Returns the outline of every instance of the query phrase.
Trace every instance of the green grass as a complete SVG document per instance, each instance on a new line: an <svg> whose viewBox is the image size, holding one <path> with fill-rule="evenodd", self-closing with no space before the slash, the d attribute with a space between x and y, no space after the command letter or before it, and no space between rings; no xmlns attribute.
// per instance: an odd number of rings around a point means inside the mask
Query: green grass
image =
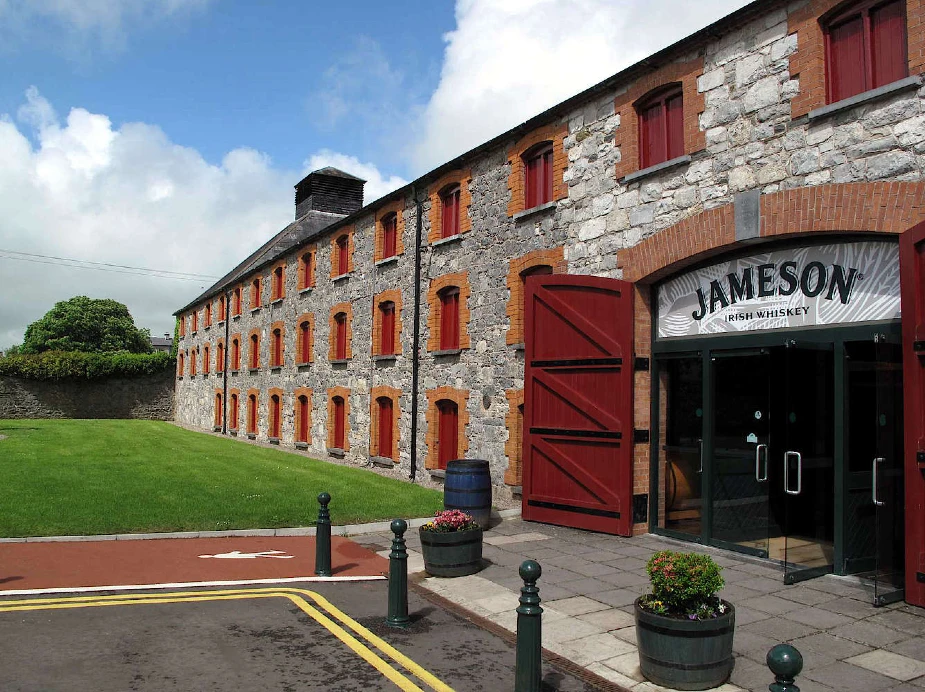
<svg viewBox="0 0 925 692"><path fill-rule="evenodd" d="M317 516L319 491L330 492L332 524L350 524L401 517L429 516L442 509L442 494L413 484L386 478L368 471L325 463L298 455L188 431L165 422L114 420L0 420L0 480L0 537L292 527L314 525Z"/></svg>

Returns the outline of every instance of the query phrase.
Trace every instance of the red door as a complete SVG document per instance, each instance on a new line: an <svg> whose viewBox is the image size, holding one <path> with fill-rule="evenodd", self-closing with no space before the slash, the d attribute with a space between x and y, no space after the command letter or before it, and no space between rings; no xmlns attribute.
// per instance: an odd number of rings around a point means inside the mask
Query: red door
<svg viewBox="0 0 925 692"><path fill-rule="evenodd" d="M392 437L393 423L393 411L392 400L386 397L381 397L378 401L379 408L378 431L378 450L379 456L391 458L392 454L393 441Z"/></svg>
<svg viewBox="0 0 925 692"><path fill-rule="evenodd" d="M526 284L523 519L625 535L631 535L633 451L632 428L633 289L631 283L589 276L552 275L528 278Z"/></svg>
<svg viewBox="0 0 925 692"><path fill-rule="evenodd" d="M903 377L905 431L904 449L905 461L905 524L906 560L905 597L907 602L925 607L925 474L925 369L925 223L921 223L900 236L900 262L902 301Z"/></svg>
<svg viewBox="0 0 925 692"><path fill-rule="evenodd" d="M458 446L458 412L457 405L451 401L444 400L437 403L439 413L438 464L440 469L446 469L448 462L457 458Z"/></svg>

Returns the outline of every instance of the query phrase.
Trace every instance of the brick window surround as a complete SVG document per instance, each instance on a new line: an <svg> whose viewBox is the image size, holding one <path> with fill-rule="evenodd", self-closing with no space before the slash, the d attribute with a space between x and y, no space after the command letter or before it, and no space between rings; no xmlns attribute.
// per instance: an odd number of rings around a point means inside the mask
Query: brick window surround
<svg viewBox="0 0 925 692"><path fill-rule="evenodd" d="M212 302L210 301L205 304L204 308L203 325L205 327L210 327L212 324Z"/></svg>
<svg viewBox="0 0 925 692"><path fill-rule="evenodd" d="M195 376L197 373L197 363L199 350L197 346L189 350L189 372L190 376Z"/></svg>
<svg viewBox="0 0 925 692"><path fill-rule="evenodd" d="M294 390L293 395L293 403L294 423L293 438L295 442L304 442L311 445L312 440L311 436L312 416L312 403L313 389L305 387L299 387Z"/></svg>
<svg viewBox="0 0 925 692"><path fill-rule="evenodd" d="M225 343L223 338L219 338L216 343L216 348L215 369L216 373L223 373L225 366Z"/></svg>
<svg viewBox="0 0 925 692"><path fill-rule="evenodd" d="M248 390L247 394L246 431L249 434L257 434L259 427L259 405L260 389L253 388Z"/></svg>
<svg viewBox="0 0 925 692"><path fill-rule="evenodd" d="M620 124L616 131L614 143L620 150L621 158L616 165L615 175L619 179L641 168L639 121L637 106L657 91L672 83L680 83L681 87L683 107L683 154L690 155L705 148L705 133L700 130L699 117L704 110L704 96L697 91L697 78L703 74L703 57L698 57L690 61L666 64L639 78L623 93L616 97L614 104L615 111L620 117Z"/></svg>
<svg viewBox="0 0 925 692"><path fill-rule="evenodd" d="M241 346L241 333L237 333L231 335L230 358L230 369L233 371L238 371L241 367L241 355L242 351Z"/></svg>
<svg viewBox="0 0 925 692"><path fill-rule="evenodd" d="M505 393L508 404L508 412L505 418L505 425L508 432L508 437L504 449L509 462L504 475L505 484L513 486L522 485L523 461L523 421L524 389L508 389Z"/></svg>
<svg viewBox="0 0 925 692"><path fill-rule="evenodd" d="M348 274L354 270L354 228L350 226L341 229L331 240L330 248L331 258L331 266L330 275L331 279ZM341 238L346 238L346 266L342 267L340 248Z"/></svg>
<svg viewBox="0 0 925 692"><path fill-rule="evenodd" d="M404 199L399 199L383 206L375 212L375 230L374 263L386 258L384 243L384 222L393 214L395 215L396 231L394 256L402 255L404 250L403 239L405 224L403 215L404 207Z"/></svg>
<svg viewBox="0 0 925 692"><path fill-rule="evenodd" d="M328 356L330 361L340 360L337 355L337 327L336 316L340 314L344 314L346 318L346 338L344 359L352 359L352 327L353 317L352 304L349 302L342 302L333 306L330 311L329 318L329 349Z"/></svg>
<svg viewBox="0 0 925 692"><path fill-rule="evenodd" d="M304 313L297 318L296 325L296 364L303 364L313 362L314 333L315 327L314 313ZM303 329L303 325L307 325L307 330Z"/></svg>
<svg viewBox="0 0 925 692"><path fill-rule="evenodd" d="M185 337L186 333L186 315L180 315L178 319L178 335L180 338Z"/></svg>
<svg viewBox="0 0 925 692"><path fill-rule="evenodd" d="M228 394L228 402L229 406L228 411L228 428L231 430L237 430L239 426L240 406L240 391L236 388L230 388Z"/></svg>
<svg viewBox="0 0 925 692"><path fill-rule="evenodd" d="M185 353L182 351L178 351L177 364L177 374L178 378L182 378L184 376L185 364Z"/></svg>
<svg viewBox="0 0 925 692"><path fill-rule="evenodd" d="M280 320L272 323L270 330L270 352L269 357L270 363L270 367L282 367L285 359L285 322Z"/></svg>
<svg viewBox="0 0 925 692"><path fill-rule="evenodd" d="M303 290L315 286L317 250L312 246L311 248L305 249L299 257L298 264L298 290Z"/></svg>
<svg viewBox="0 0 925 692"><path fill-rule="evenodd" d="M284 393L282 389L278 388L269 388L267 397L268 409L267 423L268 422L268 437L280 439L282 431L282 417L284 397Z"/></svg>
<svg viewBox="0 0 925 692"><path fill-rule="evenodd" d="M338 397L344 401L344 430L343 451L349 452L350 448L350 389L343 387L333 387L327 389L327 418L326 422L327 440L327 448L335 448L334 440L335 436L335 408L334 399Z"/></svg>
<svg viewBox="0 0 925 692"><path fill-rule="evenodd" d="M255 276L250 282L250 309L256 309L262 307L263 297L262 276Z"/></svg>
<svg viewBox="0 0 925 692"><path fill-rule="evenodd" d="M402 350L401 337L401 319L402 299L400 289L389 289L376 295L373 301L372 350L372 355L400 355ZM382 349L382 331L383 313L381 306L390 302L394 305L393 349L386 354Z"/></svg>
<svg viewBox="0 0 925 692"><path fill-rule="evenodd" d="M218 300L218 318L219 322L223 322L227 319L226 308L226 299L224 295L221 295Z"/></svg>
<svg viewBox="0 0 925 692"><path fill-rule="evenodd" d="M283 260L274 265L270 274L271 280L271 301L275 301L284 299L286 295L286 261Z"/></svg>
<svg viewBox="0 0 925 692"><path fill-rule="evenodd" d="M242 314L243 304L243 285L239 285L234 288L232 298L232 316L239 316Z"/></svg>
<svg viewBox="0 0 925 692"><path fill-rule="evenodd" d="M465 431L469 421L469 414L467 408L467 403L469 396L469 391L445 386L426 391L428 403L426 418L427 422L426 442L427 446L427 454L425 462L425 469L439 469L438 443L439 437L439 413L438 402L446 400L456 403L458 414L457 452L455 458L464 458L469 447Z"/></svg>
<svg viewBox="0 0 925 692"><path fill-rule="evenodd" d="M248 369L255 369L260 367L260 328L253 328L248 335Z"/></svg>
<svg viewBox="0 0 925 692"><path fill-rule="evenodd" d="M471 204L471 195L469 187L471 183L471 171L468 169L449 171L429 187L428 192L430 203L428 240L431 244L443 238L443 207L442 196L449 188L459 186L459 214L458 223L459 235L469 232L472 227L469 212Z"/></svg>
<svg viewBox="0 0 925 692"><path fill-rule="evenodd" d="M428 290L427 299L429 310L427 321L429 332L427 347L428 351L440 351L441 323L441 307L440 292L448 288L454 287L459 289L459 349L465 349L470 347L470 339L468 331L470 316L468 301L470 294L470 288L467 271L444 275L432 280Z"/></svg>
<svg viewBox="0 0 925 692"><path fill-rule="evenodd" d="M797 118L827 103L825 47L825 37L821 18L832 10L838 10L842 4L839 0L809 0L809 2L788 14L788 34L797 34L797 49L789 57L789 71L792 79L799 79L799 91L791 101L791 118ZM906 24L906 43L909 76L925 72L925 0L905 0Z"/></svg>
<svg viewBox="0 0 925 692"><path fill-rule="evenodd" d="M214 402L214 417L213 426L217 428L222 427L223 412L223 400L222 402L223 393L222 389L215 389L213 398Z"/></svg>
<svg viewBox="0 0 925 692"><path fill-rule="evenodd" d="M203 374L206 375L210 373L211 347L210 343L206 342L202 347L202 358L201 369Z"/></svg>
<svg viewBox="0 0 925 692"><path fill-rule="evenodd" d="M509 295L506 313L509 319L510 323L505 342L509 345L524 343L524 287L525 275L536 268L546 266L551 267L553 274L567 274L568 267L564 257L564 247L558 247L546 250L534 250L518 258L510 260L507 278L507 286L509 290Z"/></svg>
<svg viewBox="0 0 925 692"><path fill-rule="evenodd" d="M191 332L195 334L199 328L199 317L198 310L194 310L191 314Z"/></svg>
<svg viewBox="0 0 925 692"><path fill-rule="evenodd" d="M635 104L639 127L639 138L640 168L645 168L677 158L684 154L683 107L683 95L681 85L676 83L658 89L646 96Z"/></svg>
<svg viewBox="0 0 925 692"><path fill-rule="evenodd" d="M399 459L400 409L399 403L402 390L388 386L374 386L370 392L370 455L390 458L397 463ZM379 449L380 431L379 410L379 401L383 398L389 399L392 404L392 414L391 429L392 449L388 450Z"/></svg>
<svg viewBox="0 0 925 692"><path fill-rule="evenodd" d="M567 124L557 125L550 124L532 131L517 141L508 152L508 160L510 167L508 186L511 196L508 206L508 217L526 210L526 167L524 156L538 145L547 142L551 143L553 151L552 172L552 200L556 201L568 197L568 186L562 179L567 166L567 157L564 150L564 140L568 132Z"/></svg>

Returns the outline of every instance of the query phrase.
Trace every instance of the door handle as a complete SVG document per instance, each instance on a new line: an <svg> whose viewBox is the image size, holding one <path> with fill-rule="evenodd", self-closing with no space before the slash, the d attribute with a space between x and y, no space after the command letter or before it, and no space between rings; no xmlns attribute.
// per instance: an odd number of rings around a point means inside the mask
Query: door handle
<svg viewBox="0 0 925 692"><path fill-rule="evenodd" d="M883 506L885 502L878 500L878 464L884 462L886 458L879 457L873 459L872 466L872 501L875 506Z"/></svg>
<svg viewBox="0 0 925 692"><path fill-rule="evenodd" d="M795 496L800 494L802 489L802 458L800 453L795 451L786 451L784 457L784 490L786 494ZM789 480L789 463L791 457L796 457L797 473L796 490L791 490Z"/></svg>
<svg viewBox="0 0 925 692"><path fill-rule="evenodd" d="M755 452L755 478L757 482L765 482L768 480L767 457L767 444L757 444ZM764 475L761 474L761 456L762 448L765 452L764 463Z"/></svg>

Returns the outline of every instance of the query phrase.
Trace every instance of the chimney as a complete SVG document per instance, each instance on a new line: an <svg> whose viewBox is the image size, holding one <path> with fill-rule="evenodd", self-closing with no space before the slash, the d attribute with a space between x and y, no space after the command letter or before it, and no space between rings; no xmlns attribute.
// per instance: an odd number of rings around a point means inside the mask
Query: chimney
<svg viewBox="0 0 925 692"><path fill-rule="evenodd" d="M327 167L311 173L295 186L296 220L310 211L317 211L348 215L360 209L363 205L363 188L366 181L334 168Z"/></svg>

